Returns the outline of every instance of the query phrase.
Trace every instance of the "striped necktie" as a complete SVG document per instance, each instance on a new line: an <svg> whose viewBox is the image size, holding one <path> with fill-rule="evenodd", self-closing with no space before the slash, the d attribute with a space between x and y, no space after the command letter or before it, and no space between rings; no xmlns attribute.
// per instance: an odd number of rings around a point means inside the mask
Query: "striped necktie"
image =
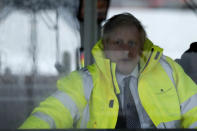
<svg viewBox="0 0 197 131"><path fill-rule="evenodd" d="M140 123L137 111L133 97L130 90L129 85L131 78L131 76L124 78L124 107L126 122L126 127L129 128L140 128Z"/></svg>

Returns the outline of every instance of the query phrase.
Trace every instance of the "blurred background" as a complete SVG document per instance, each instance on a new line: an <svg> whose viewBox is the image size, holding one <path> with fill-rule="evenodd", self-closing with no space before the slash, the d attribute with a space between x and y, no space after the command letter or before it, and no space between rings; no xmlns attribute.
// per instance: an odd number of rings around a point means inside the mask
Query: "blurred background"
<svg viewBox="0 0 197 131"><path fill-rule="evenodd" d="M95 43L100 37L100 29L105 20L116 14L126 12L130 12L140 20L144 26L149 38L154 44L158 45L164 49L164 54L175 60L179 60L184 52L189 48L191 43L197 40L197 34L195 33L197 29L197 0L0 0L0 129L15 129L25 120L32 110L37 105L56 90L56 81L61 77L65 76L72 71L83 67L94 62L91 53L91 49Z"/></svg>

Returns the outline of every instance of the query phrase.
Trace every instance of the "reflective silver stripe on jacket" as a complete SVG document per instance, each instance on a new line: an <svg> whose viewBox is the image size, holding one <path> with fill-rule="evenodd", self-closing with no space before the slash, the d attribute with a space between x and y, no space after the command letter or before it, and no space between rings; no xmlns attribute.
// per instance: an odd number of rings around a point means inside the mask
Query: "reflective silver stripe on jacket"
<svg viewBox="0 0 197 131"><path fill-rule="evenodd" d="M190 128L197 128L197 122L195 122L188 127Z"/></svg>
<svg viewBox="0 0 197 131"><path fill-rule="evenodd" d="M186 101L181 104L181 113L184 114L186 113L195 107L197 107L197 100L196 102L197 98L197 94L196 94L191 97Z"/></svg>
<svg viewBox="0 0 197 131"><path fill-rule="evenodd" d="M68 109L73 119L74 123L78 122L77 121L80 117L79 111L76 104L75 103L70 96L65 93L66 92L56 91L52 96L59 100L65 107L67 109Z"/></svg>
<svg viewBox="0 0 197 131"><path fill-rule="evenodd" d="M88 103L85 108L82 115L81 123L80 128L86 128L87 126L87 124L89 120L90 115L89 108L89 103Z"/></svg>
<svg viewBox="0 0 197 131"><path fill-rule="evenodd" d="M81 123L80 128L86 128L87 126L87 124L89 120L90 115L89 108L89 101L93 87L93 82L92 77L90 73L87 68L84 68L80 70L80 73L83 79L83 85L85 97L87 101L87 104L82 114Z"/></svg>
<svg viewBox="0 0 197 131"><path fill-rule="evenodd" d="M162 56L159 61L162 66L170 79L173 83L174 87L176 87L176 86L173 76L173 71L171 67L167 61L166 60L165 56L162 55Z"/></svg>
<svg viewBox="0 0 197 131"><path fill-rule="evenodd" d="M173 121L162 123L161 123L156 127L159 128L180 128L181 126L181 121L179 120L175 120Z"/></svg>
<svg viewBox="0 0 197 131"><path fill-rule="evenodd" d="M93 88L93 82L92 77L90 73L87 68L83 68L79 71L82 77L83 81L83 85L85 97L88 102L91 94L91 92Z"/></svg>
<svg viewBox="0 0 197 131"><path fill-rule="evenodd" d="M50 129L55 129L56 127L55 123L53 119L54 118L52 118L48 115L44 113L40 112L36 112L31 115L34 116L48 123L50 127Z"/></svg>

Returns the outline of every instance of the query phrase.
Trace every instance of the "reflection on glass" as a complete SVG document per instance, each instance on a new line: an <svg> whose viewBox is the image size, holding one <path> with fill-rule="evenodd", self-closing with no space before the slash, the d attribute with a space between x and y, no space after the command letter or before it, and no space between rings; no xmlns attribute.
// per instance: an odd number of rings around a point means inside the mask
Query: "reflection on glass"
<svg viewBox="0 0 197 131"><path fill-rule="evenodd" d="M75 56L76 49L80 47L79 23L76 16L79 4L79 0L62 0L58 1L54 0L0 0L0 77L0 129L11 128L17 128L25 119L33 109L37 105L56 90L56 82L59 77L67 74L76 69Z"/></svg>

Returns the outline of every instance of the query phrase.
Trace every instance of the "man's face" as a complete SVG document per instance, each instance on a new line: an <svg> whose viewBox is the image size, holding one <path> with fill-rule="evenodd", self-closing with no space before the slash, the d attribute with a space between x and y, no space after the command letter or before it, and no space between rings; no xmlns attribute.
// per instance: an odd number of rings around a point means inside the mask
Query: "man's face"
<svg viewBox="0 0 197 131"><path fill-rule="evenodd" d="M136 27L122 26L124 27L119 27L115 29L114 30L110 35L108 40L104 41L104 50L106 57L110 59L111 61L116 63L117 65L117 71L123 74L128 74L133 71L139 61L140 57L139 55L140 53L140 34Z"/></svg>

